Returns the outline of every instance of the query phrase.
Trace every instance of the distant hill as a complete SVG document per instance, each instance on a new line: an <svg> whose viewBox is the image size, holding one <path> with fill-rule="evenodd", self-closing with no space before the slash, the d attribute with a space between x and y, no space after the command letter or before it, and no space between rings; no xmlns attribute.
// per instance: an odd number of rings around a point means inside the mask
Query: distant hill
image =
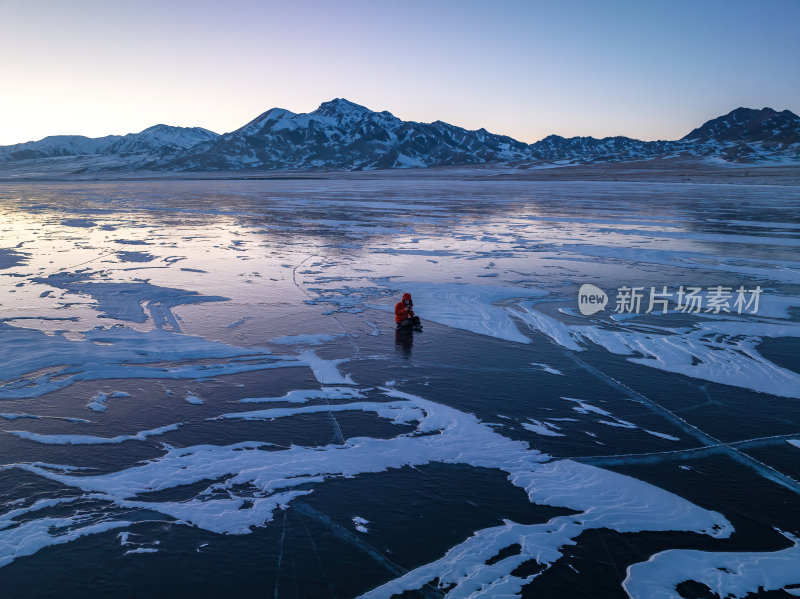
<svg viewBox="0 0 800 599"><path fill-rule="evenodd" d="M138 133L121 136L114 135L98 138L64 135L47 137L42 140L7 146L0 146L0 162L5 162L59 157L95 155L100 156L119 156L134 155L138 157L149 156L152 162L168 154L185 150L199 143L217 138L218 134L199 127L188 128L163 125L155 125Z"/></svg>

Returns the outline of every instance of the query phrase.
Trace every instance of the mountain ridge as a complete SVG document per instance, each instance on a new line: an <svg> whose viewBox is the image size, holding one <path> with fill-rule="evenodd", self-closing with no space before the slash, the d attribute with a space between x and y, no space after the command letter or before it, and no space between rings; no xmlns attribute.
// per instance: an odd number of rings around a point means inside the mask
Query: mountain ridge
<svg viewBox="0 0 800 599"><path fill-rule="evenodd" d="M177 127L159 124L133 134L95 138L80 136L49 136L41 140L0 147L0 162L35 161L67 157L97 157L97 164L86 167L90 170L127 170L148 169L172 171L270 170L359 170L535 161L541 162L582 164L676 156L707 156L733 162L800 161L800 117L787 110L739 108L707 121L678 140L645 141L623 136L604 138L550 135L532 145L482 129L469 130L439 120L429 123L402 120L387 111L377 112L343 98L334 98L308 113L297 113L281 108L270 108L236 130L220 135L200 127Z"/></svg>

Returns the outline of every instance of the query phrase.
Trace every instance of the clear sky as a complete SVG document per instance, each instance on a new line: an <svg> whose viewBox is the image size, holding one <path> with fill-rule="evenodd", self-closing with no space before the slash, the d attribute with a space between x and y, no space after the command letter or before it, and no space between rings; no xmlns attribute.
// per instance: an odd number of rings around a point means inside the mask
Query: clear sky
<svg viewBox="0 0 800 599"><path fill-rule="evenodd" d="M442 120L471 129L483 128L531 143L551 133L563 135L625 135L646 139L678 139L703 122L740 106L788 109L800 114L800 0L579 0L523 1L419 0L321 1L191 0L0 0L0 145L38 139L53 134L103 135L136 132L157 123L205 127L221 133L234 130L272 106L304 113L335 97L343 97L376 110L388 110L402 119L424 121Z"/></svg>

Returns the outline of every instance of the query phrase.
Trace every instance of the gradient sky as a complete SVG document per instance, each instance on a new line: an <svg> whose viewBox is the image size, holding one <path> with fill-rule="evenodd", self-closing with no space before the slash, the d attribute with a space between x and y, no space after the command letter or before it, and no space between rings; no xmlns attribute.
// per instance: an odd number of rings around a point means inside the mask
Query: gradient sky
<svg viewBox="0 0 800 599"><path fill-rule="evenodd" d="M678 139L703 122L740 106L788 109L800 114L800 0L669 0L435 1L309 1L281 2L246 0L0 0L0 145L39 139L54 134L106 135L136 132L157 123L205 127L220 133L234 130L274 105L303 113L334 97L344 97L375 110L388 110L402 119L428 122L439 119L474 130L481 127L531 143L553 132L562 135L626 135L643 139Z"/></svg>

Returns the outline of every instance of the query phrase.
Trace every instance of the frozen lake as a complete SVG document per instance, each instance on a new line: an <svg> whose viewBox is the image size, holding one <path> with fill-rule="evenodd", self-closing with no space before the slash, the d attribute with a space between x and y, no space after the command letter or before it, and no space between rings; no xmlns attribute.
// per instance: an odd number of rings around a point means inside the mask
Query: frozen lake
<svg viewBox="0 0 800 599"><path fill-rule="evenodd" d="M668 597L743 596L762 590L800 596L800 193L796 186L405 179L140 182L0 184L0 589L12 597L159 596L402 597ZM396 333L392 308L407 291L426 327L422 333ZM579 310L578 289L589 284L608 294L605 309L586 316ZM624 303L628 288L641 304Z"/></svg>

